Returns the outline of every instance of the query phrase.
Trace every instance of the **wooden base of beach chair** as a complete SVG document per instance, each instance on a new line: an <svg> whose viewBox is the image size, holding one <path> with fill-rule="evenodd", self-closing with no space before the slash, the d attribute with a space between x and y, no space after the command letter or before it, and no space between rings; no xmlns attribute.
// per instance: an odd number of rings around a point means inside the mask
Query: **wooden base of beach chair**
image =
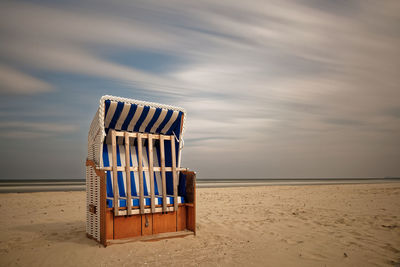
<svg viewBox="0 0 400 267"><path fill-rule="evenodd" d="M110 242L115 240L124 239L133 239L131 241L156 239L180 236L182 234L186 235L190 234L194 235L196 233L192 229L196 229L193 224L195 215L193 214L194 210L192 206L187 206L187 204L180 204L177 211L165 213L143 214L124 216L114 216L112 209L106 210L105 232L106 240L102 243L105 245L113 244L119 242ZM147 236L153 236L151 237L145 237Z"/></svg>
<svg viewBox="0 0 400 267"><path fill-rule="evenodd" d="M195 229L195 212L194 205L188 204L181 204L179 207L177 212L159 213L124 216L114 216L112 209L107 210L104 215L101 225L101 235L105 238L101 238L100 243L105 246L122 243L138 241L155 241L170 238L183 237L196 234ZM96 240L93 236L87 235L90 238Z"/></svg>
<svg viewBox="0 0 400 267"><path fill-rule="evenodd" d="M145 206L141 213L139 208L132 209L129 216L126 208L120 208L116 213L113 208L107 208L106 199L105 171L96 169L94 162L87 160L87 166L92 166L100 182L100 208L92 204L88 207L91 213L95 214L99 211L100 223L100 238L99 242L105 246L117 243L123 243L131 241L143 241L158 240L168 238L181 237L189 235L195 235L196 231L196 192L195 188L196 182L196 176L194 172L188 171L182 171L186 176L186 203L180 204L175 211L175 205L167 205L167 212L162 212L163 207L159 206L154 207L155 212L151 214L151 207ZM97 239L89 235L87 237Z"/></svg>

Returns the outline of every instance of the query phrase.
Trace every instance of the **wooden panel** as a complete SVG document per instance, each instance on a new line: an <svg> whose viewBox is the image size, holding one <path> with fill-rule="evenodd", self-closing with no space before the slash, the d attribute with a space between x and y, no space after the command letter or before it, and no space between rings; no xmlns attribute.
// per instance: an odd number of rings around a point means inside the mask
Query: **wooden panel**
<svg viewBox="0 0 400 267"><path fill-rule="evenodd" d="M114 219L114 239L116 239L132 237L140 236L141 234L141 216L139 215L135 215L131 216L115 216Z"/></svg>
<svg viewBox="0 0 400 267"><path fill-rule="evenodd" d="M128 132L125 132L125 157L126 185L127 206L127 211L129 216L131 213L131 206L132 204L131 197L130 172L130 158L129 137Z"/></svg>
<svg viewBox="0 0 400 267"><path fill-rule="evenodd" d="M152 235L153 233L153 215L151 214L142 214L142 234L143 236L148 235Z"/></svg>
<svg viewBox="0 0 400 267"><path fill-rule="evenodd" d="M189 207L188 205L187 210L187 220L186 224L187 229L192 231L195 232L196 232L196 224L195 211L195 207Z"/></svg>
<svg viewBox="0 0 400 267"><path fill-rule="evenodd" d="M166 181L165 162L165 153L164 140L164 136L162 135L160 135L160 153L161 167L162 185L162 189L163 207L163 212L165 212L167 207L166 193Z"/></svg>
<svg viewBox="0 0 400 267"><path fill-rule="evenodd" d="M186 229L187 214L186 209L187 209L186 206L182 206L178 208L177 219L177 231L182 231Z"/></svg>
<svg viewBox="0 0 400 267"><path fill-rule="evenodd" d="M187 229L192 231L196 234L196 174L193 172L187 171L183 173L186 175L186 184L187 202L193 204L193 206L188 206L187 209Z"/></svg>
<svg viewBox="0 0 400 267"><path fill-rule="evenodd" d="M105 234L106 240L110 240L114 239L114 232L113 234L114 224L113 226L114 218L113 212L111 210L107 210L105 213Z"/></svg>
<svg viewBox="0 0 400 267"><path fill-rule="evenodd" d="M143 214L144 212L144 195L143 176L143 172L142 153L142 136L139 132L137 137L138 155L138 161L139 179L139 194L140 200L139 198L140 204L140 213Z"/></svg>
<svg viewBox="0 0 400 267"><path fill-rule="evenodd" d="M114 210L114 214L117 215L118 213L119 203L118 198L119 200L119 195L117 177L117 158L116 153L117 155L116 148L116 131L114 130L113 129L111 133L112 139L112 166L113 172L112 170L113 176L113 190L114 198L113 202Z"/></svg>
<svg viewBox="0 0 400 267"><path fill-rule="evenodd" d="M187 203L193 203L195 202L196 192L196 177L194 172L187 171L182 173L186 175L186 187Z"/></svg>
<svg viewBox="0 0 400 267"><path fill-rule="evenodd" d="M172 212L163 214L157 213L153 214L153 234L163 233L168 232L175 232L176 230L176 212Z"/></svg>

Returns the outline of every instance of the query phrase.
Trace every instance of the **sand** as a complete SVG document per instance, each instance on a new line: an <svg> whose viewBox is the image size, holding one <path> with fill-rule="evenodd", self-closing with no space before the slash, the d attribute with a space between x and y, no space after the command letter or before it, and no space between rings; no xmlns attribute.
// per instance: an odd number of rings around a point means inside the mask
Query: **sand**
<svg viewBox="0 0 400 267"><path fill-rule="evenodd" d="M283 186L199 189L197 197L198 201L198 236L149 242L137 242L119 245L113 245L105 248L85 237L85 192L56 192L9 194L0 194L0 266L125 266L129 265L188 266L367 266L400 265L400 184L367 184L359 185Z"/></svg>

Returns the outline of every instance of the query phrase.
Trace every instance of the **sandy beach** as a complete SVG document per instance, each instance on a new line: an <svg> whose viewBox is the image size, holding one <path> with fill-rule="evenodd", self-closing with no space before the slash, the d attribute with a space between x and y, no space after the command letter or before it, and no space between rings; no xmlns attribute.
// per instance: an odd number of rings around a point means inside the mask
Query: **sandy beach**
<svg viewBox="0 0 400 267"><path fill-rule="evenodd" d="M149 242L137 242L110 246L106 248L85 237L85 192L56 192L0 194L0 266L125 266L130 265L169 266L321 266L400 266L400 183L388 184L288 186L217 188L198 188L197 236Z"/></svg>

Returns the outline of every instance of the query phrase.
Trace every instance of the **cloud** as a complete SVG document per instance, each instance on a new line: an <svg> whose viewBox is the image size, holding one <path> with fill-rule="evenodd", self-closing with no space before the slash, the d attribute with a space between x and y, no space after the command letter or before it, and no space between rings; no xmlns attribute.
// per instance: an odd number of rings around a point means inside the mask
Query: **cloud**
<svg viewBox="0 0 400 267"><path fill-rule="evenodd" d="M80 1L76 3L28 3L15 1L0 3L0 30L3 37L0 46L0 55L4 62L0 70L5 79L0 79L9 94L16 93L53 92L52 102L68 103L62 98L69 93L53 89L64 85L55 79L42 80L33 74L50 77L67 74L84 79L96 78L100 83L109 80L110 92L135 97L139 91L148 98L185 107L188 112L185 155L187 164L200 169L203 177L229 176L233 177L312 176L345 176L380 175L386 172L400 172L399 168L390 162L392 157L399 158L397 137L400 132L398 121L400 70L400 48L398 1L389 1L382 5L369 1L353 1L345 6L313 1L247 1L245 5L240 1L219 2L211 1L134 2L128 1ZM160 71L140 68L136 58L130 59L131 53L164 54L176 61L171 68L167 67ZM38 127L26 123L27 132L39 135L45 133L40 129L47 128L55 134L67 133L69 128L58 131L56 125ZM101 91L94 85L79 93L79 98L90 100ZM6 124L10 136L21 129L17 124ZM47 99L43 99L43 106L48 106Z"/></svg>
<svg viewBox="0 0 400 267"><path fill-rule="evenodd" d="M50 137L60 135L70 134L78 130L78 125L74 124L47 123L36 122L15 121L5 121L0 124L1 131L0 136L5 137L11 139L32 139L46 137Z"/></svg>
<svg viewBox="0 0 400 267"><path fill-rule="evenodd" d="M24 73L17 70L8 66L2 65L0 63L0 93L5 94L33 94L53 91L53 86L46 82Z"/></svg>

